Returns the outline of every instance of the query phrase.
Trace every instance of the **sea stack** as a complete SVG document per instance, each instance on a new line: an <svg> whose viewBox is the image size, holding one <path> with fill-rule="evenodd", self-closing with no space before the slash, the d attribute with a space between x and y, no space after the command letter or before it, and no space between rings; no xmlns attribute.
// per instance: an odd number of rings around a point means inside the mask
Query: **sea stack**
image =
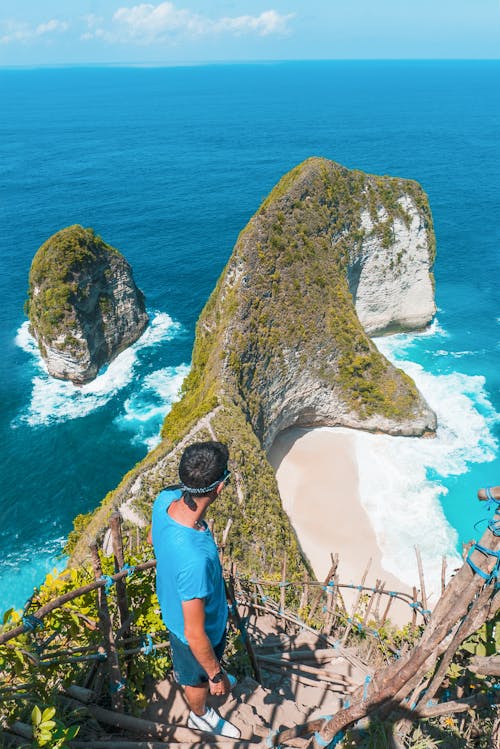
<svg viewBox="0 0 500 749"><path fill-rule="evenodd" d="M119 251L107 244L90 228L74 225L58 231L40 247L33 260L29 278L29 294L26 307L30 322L30 329L38 344L51 376L81 385L94 379L100 368L139 338L148 323L143 294L135 284L130 265Z"/></svg>

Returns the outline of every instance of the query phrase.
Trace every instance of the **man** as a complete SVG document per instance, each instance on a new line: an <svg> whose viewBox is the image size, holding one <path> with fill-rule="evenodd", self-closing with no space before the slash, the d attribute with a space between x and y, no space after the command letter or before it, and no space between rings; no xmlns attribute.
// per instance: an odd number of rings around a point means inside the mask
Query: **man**
<svg viewBox="0 0 500 749"><path fill-rule="evenodd" d="M206 705L207 693L220 696L227 695L231 688L229 678L219 663L224 650L228 610L222 571L216 545L204 519L208 507L215 501L229 479L227 447L219 442L199 442L186 447L179 464L180 484L163 490L153 504L151 537L157 562L156 586L163 619L169 631L175 678L183 687L190 710L188 727L238 739L240 731Z"/></svg>

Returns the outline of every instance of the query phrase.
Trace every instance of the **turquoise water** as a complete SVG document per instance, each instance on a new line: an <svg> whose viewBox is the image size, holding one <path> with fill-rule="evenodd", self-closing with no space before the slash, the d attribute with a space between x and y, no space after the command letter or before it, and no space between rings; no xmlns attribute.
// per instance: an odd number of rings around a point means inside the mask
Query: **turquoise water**
<svg viewBox="0 0 500 749"><path fill-rule="evenodd" d="M500 402L498 369L500 208L498 181L500 173L500 62L319 62L174 68L80 68L0 70L0 288L1 296L0 423L3 490L0 496L0 609L21 604L52 565L76 514L90 510L155 443L162 420L189 365L196 320L228 257L239 232L282 174L309 155L323 155L352 168L418 179L429 195L437 234L436 297L439 311L430 335L403 337L382 342L395 360L415 368L442 411L447 433L431 457L414 448L403 467L406 477L414 472L420 492L434 492L455 532L447 536L455 545L477 534L473 524L485 514L473 499L478 486L500 482L498 447ZM75 222L91 227L125 254L146 297L152 324L143 338L114 362L94 383L80 390L47 378L28 334L23 311L30 262L37 249L53 232ZM418 531L418 502L412 502L413 526Z"/></svg>

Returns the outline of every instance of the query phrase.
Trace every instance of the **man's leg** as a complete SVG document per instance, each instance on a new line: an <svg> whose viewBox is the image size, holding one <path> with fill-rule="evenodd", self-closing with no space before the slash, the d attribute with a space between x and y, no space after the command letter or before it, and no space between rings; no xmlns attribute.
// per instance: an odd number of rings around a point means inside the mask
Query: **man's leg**
<svg viewBox="0 0 500 749"><path fill-rule="evenodd" d="M185 696L191 711L200 716L204 715L206 711L206 700L208 692L208 683L197 686L183 686Z"/></svg>

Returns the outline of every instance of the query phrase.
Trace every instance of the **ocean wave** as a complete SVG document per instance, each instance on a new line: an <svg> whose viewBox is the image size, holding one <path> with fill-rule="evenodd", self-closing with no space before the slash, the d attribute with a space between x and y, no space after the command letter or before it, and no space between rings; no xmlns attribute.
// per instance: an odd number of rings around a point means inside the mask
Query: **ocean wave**
<svg viewBox="0 0 500 749"><path fill-rule="evenodd" d="M55 571L59 572L65 568L67 559L60 556L66 540L63 536L41 542L37 541L36 555L33 551L33 546L17 544L13 550L6 550L2 559L2 567L0 571L0 612L4 613L9 607L22 608L23 604L49 572Z"/></svg>
<svg viewBox="0 0 500 749"><path fill-rule="evenodd" d="M70 382L56 379L50 376L38 349L37 343L29 332L29 323L25 321L18 332L14 342L32 357L35 373L32 382L32 391L29 405L17 419L32 426L45 425L86 416L107 403L134 378L139 351L153 347L178 335L182 328L167 313L155 312L150 323L138 341L121 353L91 382L80 387L76 387Z"/></svg>
<svg viewBox="0 0 500 749"><path fill-rule="evenodd" d="M491 428L500 420L486 393L484 377L466 375L458 372L438 376L427 371L418 363L400 358L409 343L401 340L396 345L388 338L377 339L376 344L385 356L412 377L420 391L437 415L438 425L435 439L410 438L354 432L358 462L360 497L372 523L382 552L384 567L412 586L419 579L413 547L418 546L422 556L427 581L435 593L439 592L442 556L446 556L451 567L460 566L462 561L456 550L458 535L446 519L440 500L448 491L443 482L445 478L466 473L471 464L495 460L498 447Z"/></svg>
<svg viewBox="0 0 500 749"><path fill-rule="evenodd" d="M166 415L177 398L183 381L189 372L190 367L184 363L176 367L167 367L156 371L145 377L140 389L124 402L125 412L115 418L114 423L121 429L132 432L132 444L145 444L149 449L153 449L159 442L161 426Z"/></svg>

